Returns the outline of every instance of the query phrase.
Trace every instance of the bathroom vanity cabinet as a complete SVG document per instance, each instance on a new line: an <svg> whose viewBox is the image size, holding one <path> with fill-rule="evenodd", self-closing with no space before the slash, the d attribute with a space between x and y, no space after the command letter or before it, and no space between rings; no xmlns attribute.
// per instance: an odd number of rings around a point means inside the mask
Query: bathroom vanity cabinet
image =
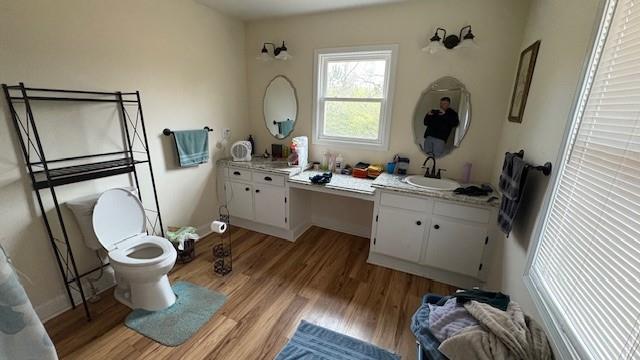
<svg viewBox="0 0 640 360"><path fill-rule="evenodd" d="M264 160L238 164L230 162L222 163L218 171L223 180L223 194L234 225L293 241L314 225L370 238L368 262L425 277L461 287L480 286L485 278L486 265L496 236L495 222L497 209L494 203L487 203L487 198L476 198L454 195L450 192L429 192L406 183L401 176L384 174L374 181L335 174L330 184L322 186L312 185L309 180L316 172L286 167L278 168ZM357 204L352 201L364 201L374 206L368 207L367 214L346 214L336 209L333 221L323 221L326 214L315 214L316 209L323 206L313 201L340 201L336 205L353 209ZM365 225L360 231L354 220L356 215L364 215Z"/></svg>
<svg viewBox="0 0 640 360"><path fill-rule="evenodd" d="M224 189L228 208L231 216L253 221L262 224L286 229L288 220L287 193L285 186L285 175L233 167L228 167L223 170L225 174Z"/></svg>
<svg viewBox="0 0 640 360"><path fill-rule="evenodd" d="M385 190L378 190L375 201L369 261L373 263L424 276L462 286L471 286L484 279L484 264L491 248L494 228L492 219L495 219L495 208L491 206L483 206L458 202L416 194L408 194Z"/></svg>

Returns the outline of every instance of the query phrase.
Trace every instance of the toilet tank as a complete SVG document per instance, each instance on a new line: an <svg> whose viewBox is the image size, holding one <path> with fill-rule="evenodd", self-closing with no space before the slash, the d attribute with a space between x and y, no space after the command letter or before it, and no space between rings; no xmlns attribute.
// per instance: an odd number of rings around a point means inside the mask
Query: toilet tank
<svg viewBox="0 0 640 360"><path fill-rule="evenodd" d="M97 201L101 194L101 193L81 197L79 198L68 201L65 204L72 212L80 229L85 245L92 250L98 250L102 249L102 245L99 242L94 232L92 220L93 210ZM137 189L133 187L125 187L125 189L137 196Z"/></svg>

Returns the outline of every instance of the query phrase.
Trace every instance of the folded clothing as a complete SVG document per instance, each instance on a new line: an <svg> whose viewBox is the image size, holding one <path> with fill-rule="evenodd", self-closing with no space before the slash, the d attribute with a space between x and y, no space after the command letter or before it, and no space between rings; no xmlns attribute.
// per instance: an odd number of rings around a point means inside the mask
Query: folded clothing
<svg viewBox="0 0 640 360"><path fill-rule="evenodd" d="M454 190L455 194L471 196L486 196L494 191L488 184L482 184L480 187L473 185L465 187L460 187Z"/></svg>
<svg viewBox="0 0 640 360"><path fill-rule="evenodd" d="M383 165L375 164L374 165L370 165L367 169L367 176L370 178L377 178L383 171L384 173L384 167Z"/></svg>
<svg viewBox="0 0 640 360"><path fill-rule="evenodd" d="M510 301L510 297L500 292L491 292L485 291L478 289L473 289L469 290L465 290L461 291L455 293L452 297L456 298L458 304L462 305L470 301L476 301L480 303L484 303L501 310L506 311Z"/></svg>
<svg viewBox="0 0 640 360"><path fill-rule="evenodd" d="M328 173L319 174L311 177L309 177L310 181L314 184L325 184L330 183L332 177L332 173L328 172Z"/></svg>

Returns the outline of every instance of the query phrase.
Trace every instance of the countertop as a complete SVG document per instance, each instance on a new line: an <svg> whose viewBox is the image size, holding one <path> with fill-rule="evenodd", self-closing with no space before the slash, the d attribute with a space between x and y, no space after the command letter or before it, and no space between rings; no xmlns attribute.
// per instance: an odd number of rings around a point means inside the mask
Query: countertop
<svg viewBox="0 0 640 360"><path fill-rule="evenodd" d="M500 195L495 191L491 194L487 196L474 197L470 196L454 194L452 191L435 191L426 189L409 184L404 181L405 176L383 173L370 185L374 188L411 194L421 195L469 204L494 207L498 207L500 203L499 200ZM487 201L492 197L496 197L497 199L490 202Z"/></svg>
<svg viewBox="0 0 640 360"><path fill-rule="evenodd" d="M480 206L498 207L500 203L499 199L500 195L496 191L488 196L474 197L455 194L451 191L434 191L411 185L405 182L405 176L383 173L376 180L357 178L348 175L334 174L330 183L323 185L312 184L309 178L318 174L322 174L324 171L304 170L300 167L288 166L286 161L267 159L255 156L251 161L243 162L235 162L230 159L221 159L216 162L220 166L229 166L256 170L288 176L288 181L293 183L311 186L320 186L330 190L338 190L367 195L373 195L377 189L431 197ZM488 202L493 197L498 198Z"/></svg>
<svg viewBox="0 0 640 360"><path fill-rule="evenodd" d="M322 171L308 170L289 178L289 182L312 186L320 186L328 189L346 191L368 195L374 195L375 189L371 186L374 182L373 180L369 179L356 178L350 175L334 174L333 175L330 183L322 185L312 184L309 178L324 172Z"/></svg>
<svg viewBox="0 0 640 360"><path fill-rule="evenodd" d="M278 160L272 160L271 158L253 157L251 161L233 161L229 158L217 160L218 166L229 166L241 168L252 169L268 172L285 175L290 177L301 173L303 169L297 166L289 166L286 161Z"/></svg>

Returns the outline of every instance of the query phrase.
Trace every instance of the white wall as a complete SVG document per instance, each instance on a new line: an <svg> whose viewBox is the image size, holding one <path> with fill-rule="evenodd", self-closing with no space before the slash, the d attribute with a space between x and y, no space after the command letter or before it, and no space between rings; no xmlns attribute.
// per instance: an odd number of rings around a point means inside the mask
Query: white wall
<svg viewBox="0 0 640 360"><path fill-rule="evenodd" d="M581 80L582 65L587 55L596 21L596 14L600 6L601 0L532 0L523 40L519 48L524 49L537 40L542 40L522 124L507 122L505 113L502 117L502 130L495 164L494 181L498 181L504 152L525 149L525 161L536 164L542 164L547 161L555 162L559 149L575 95ZM535 312L533 304L522 279L532 232L545 193L548 189L548 178L534 172L528 180L517 221L511 234L508 239L500 238L489 275L488 286L508 293L531 313Z"/></svg>
<svg viewBox="0 0 640 360"><path fill-rule="evenodd" d="M140 90L162 213L165 225L203 224L218 216L213 161L195 168L177 169L171 139L160 135L163 128L179 129L200 128L207 125L217 130L210 139L212 146L224 127L232 128L234 138L248 134L244 40L244 24L189 0L88 1L76 0L45 1L41 0L10 1L0 0L0 82L12 84L22 81L30 86L115 91ZM0 225L0 242L12 257L17 268L32 280L23 282L32 302L45 317L67 305L60 275L36 204L3 95L0 117ZM68 125L72 120L57 116L53 122L53 107L42 108L38 117L47 129L44 135L49 136L48 151L54 153L95 152L117 144L105 133L114 134L108 124L96 119L95 114L109 112L103 108L69 107L76 121L85 121ZM59 195L62 201L128 182L126 176L60 187ZM96 263L92 254L83 247L73 220L68 220L82 272ZM50 197L45 197L47 208L51 208Z"/></svg>
<svg viewBox="0 0 640 360"><path fill-rule="evenodd" d="M420 95L434 80L446 75L453 76L464 82L471 93L473 118L470 129L460 148L438 162L439 167L449 169L447 176L459 178L464 162L473 162L473 181L489 181L493 176L496 149L511 87L512 75L517 59L528 1L490 0L483 1L445 0L419 1L310 15L297 16L249 22L246 28L246 44L251 130L256 140L258 154L273 143L290 143L291 138L280 142L267 133L262 114L262 100L265 89L271 79L278 74L286 75L296 87L299 101L299 113L293 136L304 135L311 137L313 80L313 53L315 49L345 46L380 44L400 44L389 151L367 151L329 146L330 151L343 154L347 163L353 164L358 161L388 162L395 153L405 153L411 157L412 171L417 172L425 157L414 143L412 125L413 113ZM462 49L433 56L421 51L439 25L454 33L466 24L471 24L480 44L480 49ZM266 63L255 60L264 42L280 42L286 40L287 47L294 58L288 62L274 61ZM310 160L318 160L326 147L311 145Z"/></svg>

